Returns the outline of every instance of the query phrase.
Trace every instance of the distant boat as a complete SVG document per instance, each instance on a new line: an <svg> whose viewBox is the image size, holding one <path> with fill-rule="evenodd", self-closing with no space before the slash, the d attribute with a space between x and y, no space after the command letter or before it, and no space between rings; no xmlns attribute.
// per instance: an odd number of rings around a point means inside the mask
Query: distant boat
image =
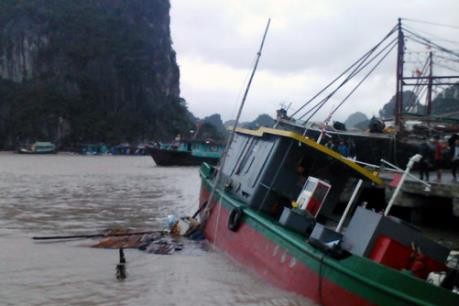
<svg viewBox="0 0 459 306"><path fill-rule="evenodd" d="M79 145L77 152L84 155L105 155L109 153L109 149L105 144L101 143L99 144L83 144Z"/></svg>
<svg viewBox="0 0 459 306"><path fill-rule="evenodd" d="M134 145L132 145L128 143L122 143L120 144L112 147L110 151L112 155L147 155L147 152L146 145L142 144Z"/></svg>
<svg viewBox="0 0 459 306"><path fill-rule="evenodd" d="M133 154L134 150L132 146L128 143L122 143L112 147L110 151L112 155L128 155Z"/></svg>
<svg viewBox="0 0 459 306"><path fill-rule="evenodd" d="M54 154L58 151L56 151L56 147L53 143L49 142L35 142L35 143L29 146L20 148L17 153L24 154Z"/></svg>
<svg viewBox="0 0 459 306"><path fill-rule="evenodd" d="M224 149L224 146L219 145L210 140L204 141L192 140L194 141L182 141L164 144L160 143L154 146L148 146L148 150L153 159L158 166L190 166L199 165L204 162L214 165L218 163Z"/></svg>

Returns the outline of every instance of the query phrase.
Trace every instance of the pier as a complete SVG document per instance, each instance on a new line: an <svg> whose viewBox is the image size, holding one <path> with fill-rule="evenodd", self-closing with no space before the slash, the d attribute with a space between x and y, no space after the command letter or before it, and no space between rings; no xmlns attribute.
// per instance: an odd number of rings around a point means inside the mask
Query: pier
<svg viewBox="0 0 459 306"><path fill-rule="evenodd" d="M409 176L407 178L403 185L401 193L395 202L395 206L402 207L412 208L438 206L439 209L446 209L448 205L451 205L453 216L459 216L459 182L454 180L449 170L445 169L442 174L442 181L436 181L436 172L432 171L430 174L430 179L427 183L432 187L428 188L423 183ZM394 179L394 175L399 175L395 173L387 171L382 171L379 176L386 182L386 193L389 199L395 189L390 186ZM419 174L415 170L412 175L419 178Z"/></svg>

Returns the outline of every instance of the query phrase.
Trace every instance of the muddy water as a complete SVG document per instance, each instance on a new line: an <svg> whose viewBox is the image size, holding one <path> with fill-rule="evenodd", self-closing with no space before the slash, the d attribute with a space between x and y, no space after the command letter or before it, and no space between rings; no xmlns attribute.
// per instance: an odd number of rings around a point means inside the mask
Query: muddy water
<svg viewBox="0 0 459 306"><path fill-rule="evenodd" d="M116 281L115 268L118 258L117 251L89 248L93 240L50 242L36 242L30 238L35 235L93 233L108 227L121 226L143 229L161 229L167 214L190 215L196 208L199 185L198 169L194 167L178 168L168 168L156 167L150 157L104 156L95 157L60 154L47 156L31 156L0 152L0 305L313 305L302 297L274 288L231 261L224 255L202 243L186 242L184 251L169 256L147 254L137 250L126 250L128 278L124 281Z"/></svg>

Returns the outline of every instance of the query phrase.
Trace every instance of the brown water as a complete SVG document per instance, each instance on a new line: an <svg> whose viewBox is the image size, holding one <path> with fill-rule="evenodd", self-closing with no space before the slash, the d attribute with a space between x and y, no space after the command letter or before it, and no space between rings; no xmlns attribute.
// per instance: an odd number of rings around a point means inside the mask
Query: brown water
<svg viewBox="0 0 459 306"><path fill-rule="evenodd" d="M62 154L45 156L20 155L0 152L0 305L313 305L301 297L272 287L230 260L223 254L197 242L186 242L184 251L169 256L148 254L137 250L126 250L128 278L122 282L115 279L115 267L118 261L118 254L116 250L97 249L86 247L95 240L85 240L57 242L36 242L30 237L63 234L95 233L102 229L117 225L142 229L158 229L162 227L166 216L171 213L178 215L191 215L196 208L199 189L198 167L168 168L156 167L150 157L108 156L89 157Z"/></svg>

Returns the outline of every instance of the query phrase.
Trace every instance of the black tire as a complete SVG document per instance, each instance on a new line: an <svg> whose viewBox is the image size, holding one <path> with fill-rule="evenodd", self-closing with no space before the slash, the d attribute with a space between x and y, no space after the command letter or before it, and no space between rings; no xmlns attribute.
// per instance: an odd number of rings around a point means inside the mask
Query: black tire
<svg viewBox="0 0 459 306"><path fill-rule="evenodd" d="M231 210L231 211L228 218L228 229L232 231L237 231L241 223L242 219L243 212L241 208L237 207L236 207Z"/></svg>

